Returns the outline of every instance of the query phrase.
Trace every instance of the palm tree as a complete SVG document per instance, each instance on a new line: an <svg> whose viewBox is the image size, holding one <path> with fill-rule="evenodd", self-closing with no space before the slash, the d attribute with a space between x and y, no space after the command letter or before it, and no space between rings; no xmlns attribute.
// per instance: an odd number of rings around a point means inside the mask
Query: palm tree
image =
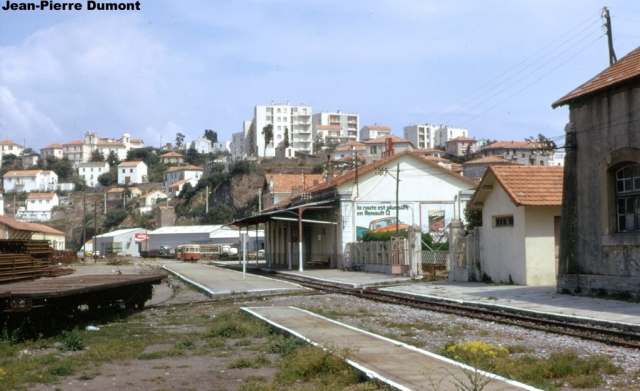
<svg viewBox="0 0 640 391"><path fill-rule="evenodd" d="M285 149L289 147L289 132L288 127L285 127L284 132L284 145Z"/></svg>
<svg viewBox="0 0 640 391"><path fill-rule="evenodd" d="M269 124L262 128L262 133L264 137L265 142L264 153L264 157L266 157L266 148L268 144L272 141L273 137L273 124Z"/></svg>

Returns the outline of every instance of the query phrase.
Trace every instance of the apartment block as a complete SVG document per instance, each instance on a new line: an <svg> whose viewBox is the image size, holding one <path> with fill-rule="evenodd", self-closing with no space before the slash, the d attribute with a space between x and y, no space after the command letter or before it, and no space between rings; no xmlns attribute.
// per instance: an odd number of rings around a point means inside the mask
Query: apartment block
<svg viewBox="0 0 640 391"><path fill-rule="evenodd" d="M443 149L447 141L462 137L468 137L468 130L463 128L457 128L444 125L433 125L426 124L422 125L411 125L403 127L403 134L404 138L412 142L417 149L430 149L439 147Z"/></svg>
<svg viewBox="0 0 640 391"><path fill-rule="evenodd" d="M359 125L359 115L351 113L344 113L339 110L332 112L324 112L312 114L313 134L325 144L331 143L340 144L352 141L357 141Z"/></svg>
<svg viewBox="0 0 640 391"><path fill-rule="evenodd" d="M297 152L312 153L314 137L311 118L312 114L312 107L308 105L292 105L288 103L273 103L269 105L261 105L255 106L253 119L245 135L245 156L275 157L277 148L285 147L285 133L288 138L289 147ZM273 138L265 147L265 140L262 131L270 123L273 127Z"/></svg>

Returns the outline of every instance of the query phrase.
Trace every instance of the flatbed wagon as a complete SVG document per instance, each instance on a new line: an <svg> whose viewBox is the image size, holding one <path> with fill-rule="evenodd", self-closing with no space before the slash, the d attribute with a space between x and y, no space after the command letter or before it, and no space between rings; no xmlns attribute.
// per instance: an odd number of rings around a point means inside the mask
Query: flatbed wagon
<svg viewBox="0 0 640 391"><path fill-rule="evenodd" d="M104 308L117 305L133 309L141 309L146 301L152 297L154 285L160 284L167 274L162 272L155 272L147 274L113 274L73 276L62 278L39 279L34 281L18 282L0 285L0 314L21 313L27 313L41 311L60 313L67 313L76 311L81 307L88 309Z"/></svg>

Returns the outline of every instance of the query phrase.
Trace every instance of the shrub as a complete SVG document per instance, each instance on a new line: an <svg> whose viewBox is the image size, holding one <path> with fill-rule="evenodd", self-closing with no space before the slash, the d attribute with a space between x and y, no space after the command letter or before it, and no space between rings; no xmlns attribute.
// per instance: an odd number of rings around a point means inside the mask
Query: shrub
<svg viewBox="0 0 640 391"><path fill-rule="evenodd" d="M84 349L84 344L77 329L73 329L72 331L64 331L62 334L62 339L60 347L60 351L79 351Z"/></svg>

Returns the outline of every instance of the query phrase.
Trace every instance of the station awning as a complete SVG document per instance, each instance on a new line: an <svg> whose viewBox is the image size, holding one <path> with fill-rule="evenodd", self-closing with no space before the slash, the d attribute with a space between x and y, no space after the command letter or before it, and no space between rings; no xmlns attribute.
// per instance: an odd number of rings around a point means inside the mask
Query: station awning
<svg viewBox="0 0 640 391"><path fill-rule="evenodd" d="M338 198L332 198L334 199L325 200L298 205L289 208L272 211L249 217L233 221L230 225L240 227L253 226L251 225L261 224L270 221L275 220L276 217L291 216L291 213L297 214L298 209L331 204L338 200Z"/></svg>

